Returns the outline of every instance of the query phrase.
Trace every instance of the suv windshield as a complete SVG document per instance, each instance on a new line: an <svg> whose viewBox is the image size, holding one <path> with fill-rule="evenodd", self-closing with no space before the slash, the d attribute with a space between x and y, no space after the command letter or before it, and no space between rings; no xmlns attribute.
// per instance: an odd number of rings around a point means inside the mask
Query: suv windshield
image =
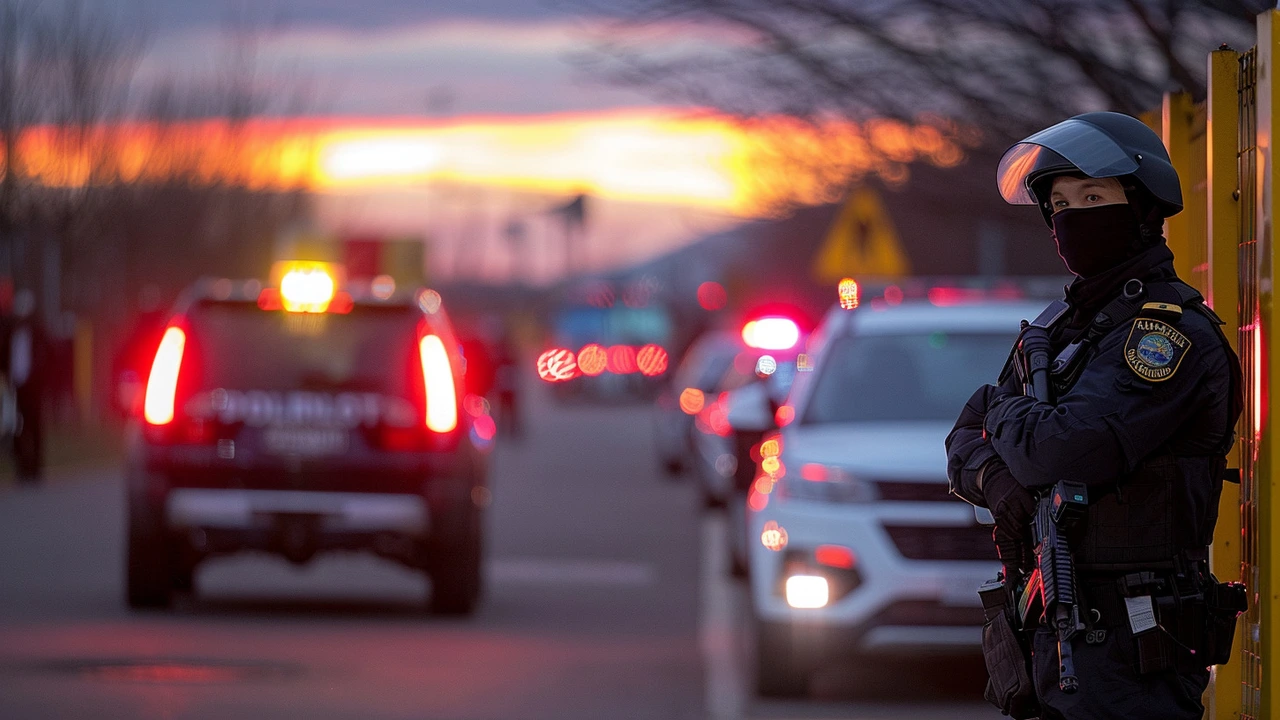
<svg viewBox="0 0 1280 720"><path fill-rule="evenodd" d="M935 332L931 333L846 337L838 339L828 351L801 422L807 424L892 421L953 420L976 388L996 379L1014 341L1012 335Z"/></svg>
<svg viewBox="0 0 1280 720"><path fill-rule="evenodd" d="M406 395L414 353L418 315L411 308L356 306L349 314L307 314L260 310L256 305L244 303L208 303L194 308L190 316L200 359L201 385L206 388L286 390L354 391Z"/></svg>

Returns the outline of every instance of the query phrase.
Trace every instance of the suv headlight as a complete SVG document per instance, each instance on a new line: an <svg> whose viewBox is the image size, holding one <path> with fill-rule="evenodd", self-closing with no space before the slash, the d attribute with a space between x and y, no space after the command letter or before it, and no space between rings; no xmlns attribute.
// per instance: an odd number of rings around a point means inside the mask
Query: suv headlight
<svg viewBox="0 0 1280 720"><path fill-rule="evenodd" d="M876 494L871 484L861 479L851 472L841 467L810 463L801 465L798 473L788 468L784 475L778 480L776 492L784 498L817 501L854 503L869 502L876 500Z"/></svg>

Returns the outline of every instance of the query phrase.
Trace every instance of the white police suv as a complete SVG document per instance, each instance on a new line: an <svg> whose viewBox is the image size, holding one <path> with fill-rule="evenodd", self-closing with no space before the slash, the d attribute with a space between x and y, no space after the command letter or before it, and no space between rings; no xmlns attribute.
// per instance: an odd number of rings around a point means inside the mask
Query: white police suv
<svg viewBox="0 0 1280 720"><path fill-rule="evenodd" d="M799 373L779 420L791 420L759 446L760 470L748 497L751 585L758 642L758 691L764 695L802 695L814 670L837 656L934 655L979 650L982 614L975 589L999 569L989 527L977 525L972 507L948 495L944 440L967 397L981 384L995 381L1023 318L1035 318L1042 306L1026 302L973 301L937 293L931 301L872 302L852 311L833 309L810 341L812 371Z"/></svg>

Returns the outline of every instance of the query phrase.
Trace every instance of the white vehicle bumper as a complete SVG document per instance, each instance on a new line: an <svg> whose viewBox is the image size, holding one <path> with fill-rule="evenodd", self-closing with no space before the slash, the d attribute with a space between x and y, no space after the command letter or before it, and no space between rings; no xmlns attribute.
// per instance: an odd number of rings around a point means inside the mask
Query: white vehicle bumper
<svg viewBox="0 0 1280 720"><path fill-rule="evenodd" d="M259 528L276 516L286 514L318 516L320 532L391 532L414 536L424 536L428 528L428 509L422 498L415 495L326 492L179 488L170 492L166 504L166 522L171 529L195 529L248 530Z"/></svg>
<svg viewBox="0 0 1280 720"><path fill-rule="evenodd" d="M1000 569L996 562L967 560L921 560L904 558L886 530L885 525L937 526L942 529L973 526L973 510L962 503L883 502L862 504L830 503L772 498L764 510L750 514L751 587L756 615L764 622L822 628L824 635L838 636L848 650L887 653L919 654L958 651L971 652L980 648L982 613L976 589ZM797 609L790 606L781 590L785 582L783 563L789 552L800 553L828 544L848 548L855 554L856 585L850 592L817 609ZM778 552L765 548L760 539L766 522L776 522L787 535L787 546Z"/></svg>

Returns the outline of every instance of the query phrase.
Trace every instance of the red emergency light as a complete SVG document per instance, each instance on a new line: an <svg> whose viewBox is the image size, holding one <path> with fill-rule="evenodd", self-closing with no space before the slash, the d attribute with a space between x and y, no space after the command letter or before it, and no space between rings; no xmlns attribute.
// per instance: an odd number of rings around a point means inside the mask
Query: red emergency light
<svg viewBox="0 0 1280 720"><path fill-rule="evenodd" d="M795 321L790 318L781 316L767 316L749 321L743 326L742 335L744 343L749 347L762 350L787 350L796 346L800 339L801 334L799 326Z"/></svg>

